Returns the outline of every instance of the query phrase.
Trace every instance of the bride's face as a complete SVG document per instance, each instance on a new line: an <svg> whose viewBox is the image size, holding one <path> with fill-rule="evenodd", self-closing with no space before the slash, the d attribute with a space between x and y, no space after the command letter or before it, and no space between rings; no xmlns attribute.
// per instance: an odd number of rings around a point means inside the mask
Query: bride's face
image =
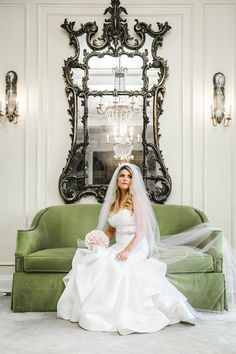
<svg viewBox="0 0 236 354"><path fill-rule="evenodd" d="M132 179L132 176L130 172L126 169L122 169L119 174L118 181L118 187L122 190L128 190L130 187Z"/></svg>

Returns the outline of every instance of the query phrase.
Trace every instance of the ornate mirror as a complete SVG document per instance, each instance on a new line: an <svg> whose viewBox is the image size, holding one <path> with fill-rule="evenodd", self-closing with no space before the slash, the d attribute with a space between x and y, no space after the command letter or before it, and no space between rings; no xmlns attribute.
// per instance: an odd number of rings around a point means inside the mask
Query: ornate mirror
<svg viewBox="0 0 236 354"><path fill-rule="evenodd" d="M126 9L120 6L120 0L111 0L111 6L105 9L104 14L106 18L100 35L96 22L87 22L78 29L74 29L76 23L65 20L61 27L69 34L70 44L76 53L65 61L63 69L69 108L70 121L72 125L71 146L67 160L59 180L59 192L66 203L72 203L85 196L94 195L99 202L103 202L109 181L118 164L125 161L133 162L140 167L147 190L151 200L156 203L164 203L171 192L171 178L165 165L159 142L160 138L159 119L163 111L162 107L165 90L165 81L168 75L168 68L165 60L158 56L157 52L163 41L163 37L171 28L168 23L157 23L157 30L153 29L151 25L135 20L134 33L130 36L127 21L124 17L127 13Z"/></svg>

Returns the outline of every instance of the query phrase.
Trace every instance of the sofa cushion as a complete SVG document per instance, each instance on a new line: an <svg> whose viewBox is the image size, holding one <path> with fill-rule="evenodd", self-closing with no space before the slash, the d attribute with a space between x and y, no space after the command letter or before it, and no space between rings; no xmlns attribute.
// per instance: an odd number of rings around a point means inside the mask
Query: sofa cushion
<svg viewBox="0 0 236 354"><path fill-rule="evenodd" d="M167 252L159 255L159 260L167 264L168 266L167 274L188 273L214 272L214 266L213 259L211 255L205 253L193 254L186 255L185 253L178 252L178 254L174 255L180 260L173 264L168 264L173 256L173 254L168 254Z"/></svg>
<svg viewBox="0 0 236 354"><path fill-rule="evenodd" d="M35 252L31 254L26 256L24 260L24 268L25 272L69 272L71 268L72 260L76 250L76 248L72 247L61 248L47 249ZM169 264L167 274L185 273L211 272L215 270L214 269L212 256L207 254L195 254L184 256L179 253L180 261L174 264ZM166 253L161 254L159 259L163 262L167 263L170 258L170 254Z"/></svg>
<svg viewBox="0 0 236 354"><path fill-rule="evenodd" d="M76 250L76 247L66 247L64 248L58 248L46 249L35 252L28 255L24 257L24 271L27 272L69 272L71 268L72 260Z"/></svg>

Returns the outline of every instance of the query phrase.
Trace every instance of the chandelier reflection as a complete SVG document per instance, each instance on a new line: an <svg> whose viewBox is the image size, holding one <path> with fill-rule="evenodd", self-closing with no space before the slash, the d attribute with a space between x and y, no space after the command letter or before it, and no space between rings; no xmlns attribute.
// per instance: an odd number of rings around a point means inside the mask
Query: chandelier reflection
<svg viewBox="0 0 236 354"><path fill-rule="evenodd" d="M131 118L141 112L142 108L142 105L140 101L137 97L132 96L131 100L127 103L127 99L125 96L125 75L128 71L128 69L120 65L120 57L119 59L119 66L114 68L113 69L114 77L114 81L113 100L112 104L104 104L102 97L100 100L96 108L98 114L103 115L107 118L110 123L112 127L112 134L110 135L108 134L106 138L106 143L110 143L113 144L114 158L120 162L133 160L134 156L132 155L134 138L134 128L130 124ZM140 142L141 140L140 134L136 135L137 142Z"/></svg>

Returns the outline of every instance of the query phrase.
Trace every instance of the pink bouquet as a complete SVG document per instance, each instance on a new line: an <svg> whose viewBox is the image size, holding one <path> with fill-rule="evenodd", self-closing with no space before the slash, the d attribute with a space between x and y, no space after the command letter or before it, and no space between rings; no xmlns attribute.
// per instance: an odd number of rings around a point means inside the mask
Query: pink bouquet
<svg viewBox="0 0 236 354"><path fill-rule="evenodd" d="M104 247L108 247L109 245L109 239L105 233L103 231L99 230L92 230L92 231L88 233L85 237L85 244L89 250L93 250L94 246L97 245Z"/></svg>

